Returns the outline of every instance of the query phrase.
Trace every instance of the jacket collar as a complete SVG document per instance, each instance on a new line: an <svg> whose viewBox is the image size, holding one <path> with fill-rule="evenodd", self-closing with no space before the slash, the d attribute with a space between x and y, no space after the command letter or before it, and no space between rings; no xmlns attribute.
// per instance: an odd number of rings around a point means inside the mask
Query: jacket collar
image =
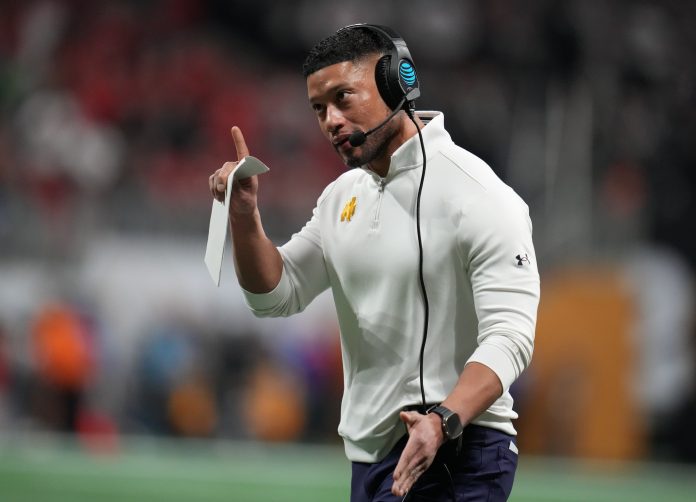
<svg viewBox="0 0 696 502"><path fill-rule="evenodd" d="M426 155L428 159L434 156L440 149L443 144L451 142L451 137L444 127L444 113L436 111L417 111L416 115L425 124L422 130L421 130L426 151ZM410 138L398 147L391 157L390 167L386 177L387 180L392 179L398 173L418 167L422 165L422 153L418 133ZM365 167L364 169L375 176L377 175Z"/></svg>

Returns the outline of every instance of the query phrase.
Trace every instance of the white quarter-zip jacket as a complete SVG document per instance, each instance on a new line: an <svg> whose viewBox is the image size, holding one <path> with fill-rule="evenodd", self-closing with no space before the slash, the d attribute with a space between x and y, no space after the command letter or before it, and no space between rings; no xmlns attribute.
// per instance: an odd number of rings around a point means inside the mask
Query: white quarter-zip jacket
<svg viewBox="0 0 696 502"><path fill-rule="evenodd" d="M396 149L385 179L365 168L356 168L341 175L324 190L309 222L282 247L283 271L279 284L269 294L244 293L249 306L257 316L287 316L302 311L319 293L331 287L340 326L344 382L339 434L343 437L347 456L351 461L378 462L407 431L397 415L404 406L420 404L419 357L424 321L424 301L419 285L416 219L416 197L422 170L422 154L417 134ZM531 360L539 295L539 279L532 239L532 227L526 203L479 158L454 144L444 127L444 115L438 112L420 112L427 159L421 203L421 223L425 282L430 308L424 359L424 384L427 403L442 402L453 389L466 363L476 361L495 371L505 389L502 396L472 423L516 434L511 420L517 418L508 389Z"/></svg>

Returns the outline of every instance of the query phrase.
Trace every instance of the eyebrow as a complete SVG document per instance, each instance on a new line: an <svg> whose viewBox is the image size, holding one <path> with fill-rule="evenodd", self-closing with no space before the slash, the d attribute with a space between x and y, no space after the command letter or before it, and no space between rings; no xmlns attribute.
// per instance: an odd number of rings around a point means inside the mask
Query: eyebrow
<svg viewBox="0 0 696 502"><path fill-rule="evenodd" d="M312 97L308 97L310 105L311 104L313 104L317 102L323 96L329 95L332 94L338 89L346 86L345 83L337 83L326 89L320 94L317 96Z"/></svg>

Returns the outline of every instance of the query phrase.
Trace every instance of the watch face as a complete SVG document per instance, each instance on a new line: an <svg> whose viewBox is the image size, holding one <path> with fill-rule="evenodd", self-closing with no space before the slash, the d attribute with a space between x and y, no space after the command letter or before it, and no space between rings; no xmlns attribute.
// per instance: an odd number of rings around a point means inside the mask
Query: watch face
<svg viewBox="0 0 696 502"><path fill-rule="evenodd" d="M458 415L450 410L445 409L447 412L441 415L443 420L443 429L448 439L455 439L462 433L463 429L461 422Z"/></svg>

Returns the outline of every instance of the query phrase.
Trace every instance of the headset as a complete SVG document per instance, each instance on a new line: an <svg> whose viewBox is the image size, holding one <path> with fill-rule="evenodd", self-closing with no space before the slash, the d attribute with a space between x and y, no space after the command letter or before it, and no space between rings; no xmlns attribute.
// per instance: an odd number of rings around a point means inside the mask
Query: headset
<svg viewBox="0 0 696 502"><path fill-rule="evenodd" d="M342 28L337 32L353 29L366 29L391 42L391 47L388 53L381 57L375 66L375 79L380 95L391 110L408 109L406 111L415 109L414 100L420 96L420 84L410 52L405 42L398 33L386 26L362 23L357 23Z"/></svg>

